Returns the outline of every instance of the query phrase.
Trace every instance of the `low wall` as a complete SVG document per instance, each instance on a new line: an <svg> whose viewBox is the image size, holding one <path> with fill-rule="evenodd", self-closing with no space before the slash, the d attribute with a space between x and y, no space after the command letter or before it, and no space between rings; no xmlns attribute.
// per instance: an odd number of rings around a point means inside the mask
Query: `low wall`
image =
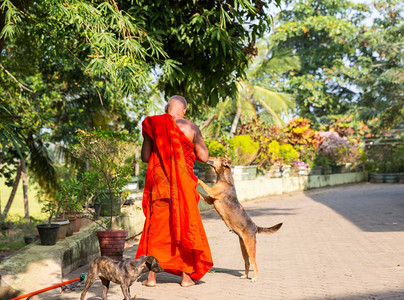
<svg viewBox="0 0 404 300"><path fill-rule="evenodd" d="M0 268L0 299L10 299L16 296L20 293L26 293L41 289L61 282L64 276L79 267L88 263L99 255L99 243L91 223L87 222L87 226L71 236L64 239L51 246L46 246L40 245L38 241L19 250L1 263ZM141 207L141 201L137 201L132 205L122 207L122 216L116 217L113 223L113 229L123 229L128 230L128 239L140 234L143 228L144 216Z"/></svg>
<svg viewBox="0 0 404 300"><path fill-rule="evenodd" d="M366 181L368 177L366 172L358 172L356 173L347 173L323 175L315 175L294 177L276 178L270 178L260 177L250 180L235 180L235 186L238 198L240 202L246 201L267 196L284 194L311 189L337 185L350 183L354 183ZM199 201L199 209L202 211L213 207L202 200ZM203 192L201 187L199 185L197 190ZM214 183L209 183L211 187Z"/></svg>
<svg viewBox="0 0 404 300"><path fill-rule="evenodd" d="M273 195L277 195L310 189L349 183L355 183L365 181L367 180L367 174L363 172L359 172L357 173L347 173L323 175L315 175L294 177L278 178L258 178L251 180L239 181L235 181L235 186L238 198L240 202L262 197Z"/></svg>

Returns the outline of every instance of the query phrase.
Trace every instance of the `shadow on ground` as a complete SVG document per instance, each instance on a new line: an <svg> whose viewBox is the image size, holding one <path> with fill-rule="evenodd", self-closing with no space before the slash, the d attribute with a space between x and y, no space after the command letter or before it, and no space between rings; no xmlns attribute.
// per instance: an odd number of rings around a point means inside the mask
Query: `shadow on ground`
<svg viewBox="0 0 404 300"><path fill-rule="evenodd" d="M264 216L268 216L289 215L294 215L295 213L295 209L287 209L265 208L258 208L254 209L250 208L245 208L247 212L250 217ZM201 216L205 219L220 219L220 217L212 205L212 209L201 212Z"/></svg>
<svg viewBox="0 0 404 300"><path fill-rule="evenodd" d="M306 196L330 208L354 224L362 230L368 232L387 232L404 231L404 184L379 184L365 183L359 190L357 185L345 185L340 187L319 189L314 191L309 191L305 192Z"/></svg>

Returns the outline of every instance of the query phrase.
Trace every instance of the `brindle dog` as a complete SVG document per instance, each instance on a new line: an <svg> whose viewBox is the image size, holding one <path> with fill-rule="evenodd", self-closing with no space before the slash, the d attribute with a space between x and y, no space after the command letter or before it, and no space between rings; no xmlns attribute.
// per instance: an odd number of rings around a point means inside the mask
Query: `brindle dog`
<svg viewBox="0 0 404 300"><path fill-rule="evenodd" d="M248 278L249 268L250 264L249 259L251 259L255 276L250 280L257 281L258 277L256 258L256 233L264 233L269 234L278 231L282 225L282 222L269 228L259 227L254 223L238 200L236 192L229 162L225 159L221 158L209 158L207 163L214 168L217 174L217 182L212 188L199 179L198 182L208 195L200 193L204 201L209 204L213 204L216 210L230 230L234 232L238 235L242 254L245 262L245 274L240 278Z"/></svg>
<svg viewBox="0 0 404 300"><path fill-rule="evenodd" d="M85 286L81 294L81 300L84 300L85 295L97 276L101 279L103 287L102 299L106 300L110 282L111 281L115 283L120 284L125 300L131 300L130 291L130 287L134 281L135 281L143 274L151 270L157 273L162 272L163 268L159 264L156 258L152 256L141 256L136 260L131 260L117 261L107 257L101 256L95 259L91 264Z"/></svg>

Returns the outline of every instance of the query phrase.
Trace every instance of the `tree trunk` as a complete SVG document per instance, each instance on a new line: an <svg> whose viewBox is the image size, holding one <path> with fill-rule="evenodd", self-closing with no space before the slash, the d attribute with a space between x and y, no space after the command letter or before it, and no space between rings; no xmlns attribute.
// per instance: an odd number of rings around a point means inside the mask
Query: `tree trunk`
<svg viewBox="0 0 404 300"><path fill-rule="evenodd" d="M17 171L16 177L14 181L13 186L9 199L3 212L2 215L3 218L7 218L6 217L10 209L12 203L14 199L17 189L21 176L21 161L20 161Z"/></svg>
<svg viewBox="0 0 404 300"><path fill-rule="evenodd" d="M237 111L232 124L230 134L232 137L236 131L240 117L241 117L241 108L239 107L237 107Z"/></svg>
<svg viewBox="0 0 404 300"><path fill-rule="evenodd" d="M136 160L135 169L135 176L139 176L140 170L139 162L140 160L140 152L138 148L136 151L135 160Z"/></svg>
<svg viewBox="0 0 404 300"><path fill-rule="evenodd" d="M28 192L28 186L27 177L25 160L23 159L21 159L21 171L23 186L24 207L25 214L25 218L29 221L30 221L29 212Z"/></svg>
<svg viewBox="0 0 404 300"><path fill-rule="evenodd" d="M202 130L210 125L210 124L217 116L217 114L214 114L208 118L201 127L200 129Z"/></svg>

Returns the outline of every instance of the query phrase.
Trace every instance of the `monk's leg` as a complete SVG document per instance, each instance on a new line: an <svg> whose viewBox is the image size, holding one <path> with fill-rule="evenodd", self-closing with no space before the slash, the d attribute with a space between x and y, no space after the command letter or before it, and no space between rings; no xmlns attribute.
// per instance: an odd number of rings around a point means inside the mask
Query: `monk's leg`
<svg viewBox="0 0 404 300"><path fill-rule="evenodd" d="M144 285L150 287L154 287L156 284L156 273L152 271L149 271L148 277L144 282L143 280L142 285Z"/></svg>
<svg viewBox="0 0 404 300"><path fill-rule="evenodd" d="M195 283L189 275L184 272L182 274L182 279L181 286L184 287L188 287L194 285L195 285Z"/></svg>

